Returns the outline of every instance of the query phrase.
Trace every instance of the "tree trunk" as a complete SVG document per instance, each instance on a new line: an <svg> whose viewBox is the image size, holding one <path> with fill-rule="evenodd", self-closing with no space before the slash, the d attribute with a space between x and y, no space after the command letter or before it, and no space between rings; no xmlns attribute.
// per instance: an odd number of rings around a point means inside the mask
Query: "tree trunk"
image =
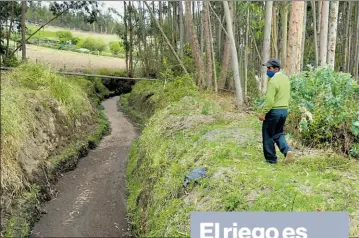
<svg viewBox="0 0 359 238"><path fill-rule="evenodd" d="M348 55L347 68L347 72L349 73L351 72L352 56L351 58L353 51L352 53L353 37L353 26L352 22L350 22L349 31L349 37L348 52L349 50Z"/></svg>
<svg viewBox="0 0 359 238"><path fill-rule="evenodd" d="M6 55L9 56L10 52L9 44L12 30L13 26L12 26L14 19L14 2L16 1L11 1L12 7L10 22L9 27L7 38L6 49ZM10 4L10 2L7 3Z"/></svg>
<svg viewBox="0 0 359 238"><path fill-rule="evenodd" d="M302 71L304 68L304 60L305 44L305 38L307 19L307 1L304 1L304 2L303 25L302 39L301 46L301 65L300 67Z"/></svg>
<svg viewBox="0 0 359 238"><path fill-rule="evenodd" d="M130 31L129 48L129 76L132 77L133 75L133 27L132 20L133 6L130 0L129 2L129 23Z"/></svg>
<svg viewBox="0 0 359 238"><path fill-rule="evenodd" d="M317 26L316 11L316 7L315 0L312 0L311 2L312 6L313 20L313 25L314 39L315 55L315 67L318 67L319 58L318 47Z"/></svg>
<svg viewBox="0 0 359 238"><path fill-rule="evenodd" d="M263 50L262 54L263 54L262 58L263 62L261 63L264 63L269 60L270 56L270 41L271 31L272 11L273 1L267 1L266 4L265 23L264 31ZM262 93L265 93L267 90L267 81L266 68L262 67L262 83L261 87L262 89Z"/></svg>
<svg viewBox="0 0 359 238"><path fill-rule="evenodd" d="M225 87L230 60L231 55L230 52L230 39L228 35L226 35L225 40L223 58L222 65L219 82L218 81L218 86L221 90L222 89ZM233 7L231 2L229 5L231 16L233 16ZM231 24L232 24L233 27L233 21Z"/></svg>
<svg viewBox="0 0 359 238"><path fill-rule="evenodd" d="M25 33L26 29L25 23L26 13L26 1L22 1L21 4L21 26L22 50L22 61L26 61L26 37Z"/></svg>
<svg viewBox="0 0 359 238"><path fill-rule="evenodd" d="M277 32L277 8L275 4L273 4L272 9L272 31L272 55L276 58L278 58L278 47L277 49L278 44L277 39L278 41Z"/></svg>
<svg viewBox="0 0 359 238"><path fill-rule="evenodd" d="M208 88L212 88L213 86L213 81L212 83L213 77L213 72L212 67L213 67L211 51L210 28L209 30L209 11L208 0L205 0L204 2L203 15L203 28L205 41L206 51L206 61L207 81L207 86Z"/></svg>
<svg viewBox="0 0 359 238"><path fill-rule="evenodd" d="M126 64L126 70L128 74L129 72L129 46L127 33L128 31L128 25L127 18L128 18L127 14L127 10L126 1L124 1L124 25L125 29L124 38L125 51L125 55L126 59L125 58Z"/></svg>
<svg viewBox="0 0 359 238"><path fill-rule="evenodd" d="M334 69L335 67L335 52L336 48L337 28L337 22L339 7L339 1L334 1L330 3L330 13L329 30L328 54L328 65Z"/></svg>
<svg viewBox="0 0 359 238"><path fill-rule="evenodd" d="M198 40L196 32L193 28L193 25L191 11L190 7L191 3L191 0L186 0L185 4L185 12L186 24L189 30L190 38L190 43L193 59L196 66L196 74L197 80L196 80L199 86L201 87L204 85L205 81L204 82L205 74L203 64L200 52Z"/></svg>
<svg viewBox="0 0 359 238"><path fill-rule="evenodd" d="M244 99L246 103L247 101L247 96L248 74L248 64L249 46L249 32L250 16L250 12L248 7L247 12L247 22L246 29L245 44L245 48L244 65L245 76L244 91Z"/></svg>
<svg viewBox="0 0 359 238"><path fill-rule="evenodd" d="M321 66L325 66L327 63L327 58L328 38L328 29L329 9L329 1L323 1L322 10L321 28L320 33L320 64Z"/></svg>
<svg viewBox="0 0 359 238"><path fill-rule="evenodd" d="M216 66L215 53L213 40L212 27L210 13L209 15L209 26L210 32L211 48L212 59L213 67L214 83L215 94L219 93L218 92L217 77ZM208 4L209 6L209 1Z"/></svg>
<svg viewBox="0 0 359 238"><path fill-rule="evenodd" d="M357 2L356 5L356 18L355 16L356 22L356 39L354 43L355 49L354 47L355 51L354 57L355 56L353 67L353 70L352 75L357 78L359 73L358 70L359 72L359 2Z"/></svg>
<svg viewBox="0 0 359 238"><path fill-rule="evenodd" d="M182 1L180 1L178 2L179 6L179 26L180 42L180 48L179 52L181 59L183 56L184 43L183 40L184 31L183 18L183 6Z"/></svg>
<svg viewBox="0 0 359 238"><path fill-rule="evenodd" d="M351 14L352 2L347 2L348 7L347 16L346 28L345 35L345 39L344 62L344 70L347 72L349 72L348 62L349 58L349 52L350 46L349 48L350 42L349 44L350 40L349 27L350 26Z"/></svg>
<svg viewBox="0 0 359 238"><path fill-rule="evenodd" d="M222 37L222 26L221 22L216 26L218 26L217 31L217 60L219 61L221 60L222 52L222 43L221 45Z"/></svg>
<svg viewBox="0 0 359 238"><path fill-rule="evenodd" d="M243 96L241 84L239 71L238 66L237 52L232 26L232 20L229 8L228 3L227 1L223 1L224 9L226 18L227 28L227 32L230 39L231 48L232 56L232 65L234 73L234 80L236 95L236 101L237 107L239 107L243 106Z"/></svg>
<svg viewBox="0 0 359 238"><path fill-rule="evenodd" d="M284 3L284 5L281 14L282 29L281 54L281 62L285 62L285 61L287 54L287 48L288 34L287 36L288 28L288 12L289 14L288 8L288 4Z"/></svg>
<svg viewBox="0 0 359 238"><path fill-rule="evenodd" d="M292 0L289 28L288 47L287 53L286 68L287 74L290 75L300 72L301 51L303 28L304 2L301 2Z"/></svg>
<svg viewBox="0 0 359 238"><path fill-rule="evenodd" d="M178 30L177 19L177 2L172 2L173 8L173 17L172 15L173 21L172 19L173 23L172 34L173 40L173 44L177 50L177 34Z"/></svg>
<svg viewBox="0 0 359 238"><path fill-rule="evenodd" d="M200 40L200 51L201 55L203 55L204 49L204 27L201 26L204 26L204 19L202 17L198 17L198 20L202 22L201 23L198 27L199 28Z"/></svg>

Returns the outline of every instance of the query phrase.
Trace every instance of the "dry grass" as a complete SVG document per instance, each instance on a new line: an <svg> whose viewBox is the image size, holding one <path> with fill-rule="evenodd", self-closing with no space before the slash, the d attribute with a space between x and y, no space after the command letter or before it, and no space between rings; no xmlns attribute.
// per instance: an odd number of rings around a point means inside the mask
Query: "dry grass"
<svg viewBox="0 0 359 238"><path fill-rule="evenodd" d="M95 71L101 68L107 68L113 70L125 69L125 60L123 59L103 56L99 56L87 54L68 51L64 51L47 48L31 45L27 45L27 56L31 61L36 62L47 65L56 70L71 71L82 71L86 70ZM19 56L20 56L21 52L18 52Z"/></svg>

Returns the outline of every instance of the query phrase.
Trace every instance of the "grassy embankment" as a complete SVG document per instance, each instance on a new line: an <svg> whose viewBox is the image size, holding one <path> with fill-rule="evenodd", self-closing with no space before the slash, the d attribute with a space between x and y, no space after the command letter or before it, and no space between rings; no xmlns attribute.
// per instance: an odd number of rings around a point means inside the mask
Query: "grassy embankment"
<svg viewBox="0 0 359 238"><path fill-rule="evenodd" d="M11 72L1 72L1 122L2 134L1 182L2 196L1 203L2 209L1 230L3 237L25 237L29 234L31 227L39 214L40 203L50 199L54 192L52 186L60 173L75 168L79 158L85 155L90 148L95 148L102 136L108 132L108 122L103 112L98 109L99 102L110 93L102 84L100 79L89 80L82 78L67 78L51 73L38 65L26 64Z"/></svg>
<svg viewBox="0 0 359 238"><path fill-rule="evenodd" d="M210 95L199 91L187 78L175 78L164 86L164 82L138 82L130 94L122 96L121 101L125 111L133 118L142 124L143 128L142 134L134 143L131 150L127 172L128 188L128 213L135 235L158 237L190 236L190 211L348 211L350 215L350 236L359 236L359 164L357 160L334 153L330 150L321 150L303 146L304 141L293 140L294 137L305 139L302 135L291 135L289 140L296 153L296 163L271 165L263 162L261 139L261 124L255 114L236 112L231 103L232 98ZM305 93L305 85L311 85L315 89L312 93L313 102L318 103L320 93L313 93L317 90L326 92L317 85L329 86L318 81L314 72L311 77L293 85L298 92ZM184 188L183 183L184 177L192 168L207 167L207 176ZM300 129L303 133L312 126L303 127L304 122L308 122L295 108L291 108L292 114L288 125L293 126L301 121ZM334 110L326 109L327 116L338 115ZM314 110L314 120L324 119ZM357 107L357 101L349 101L345 103L353 104L351 108ZM335 83L332 91L339 90L341 86ZM314 107L317 111L324 108L314 103ZM297 108L299 104L296 100L292 105ZM328 75L327 71L316 73ZM335 80L340 80L340 74Z"/></svg>

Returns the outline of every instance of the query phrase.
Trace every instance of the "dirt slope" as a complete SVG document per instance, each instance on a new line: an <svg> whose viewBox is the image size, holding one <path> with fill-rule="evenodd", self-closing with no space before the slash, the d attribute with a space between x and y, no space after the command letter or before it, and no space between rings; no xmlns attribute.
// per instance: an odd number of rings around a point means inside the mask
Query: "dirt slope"
<svg viewBox="0 0 359 238"><path fill-rule="evenodd" d="M125 176L127 155L132 141L138 133L134 127L124 116L121 112L118 112L116 102L119 97L115 97L102 102L105 108L105 112L111 123L111 133L102 140L97 148L93 150L84 158L79 161L78 166L75 170L67 173L58 181L56 188L58 192L57 196L45 206L44 210L47 212L34 227L32 232L32 236L37 237L79 237L84 236L101 237L108 236L115 237L128 236L126 214L126 195Z"/></svg>

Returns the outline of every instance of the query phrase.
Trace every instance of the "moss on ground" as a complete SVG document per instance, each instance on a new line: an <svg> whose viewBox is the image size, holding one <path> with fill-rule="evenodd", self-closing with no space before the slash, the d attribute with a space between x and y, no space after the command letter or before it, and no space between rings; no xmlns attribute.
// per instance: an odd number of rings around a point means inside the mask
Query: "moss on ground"
<svg viewBox="0 0 359 238"><path fill-rule="evenodd" d="M193 93L184 94L173 100L166 99L159 82L155 84L145 83L134 88L133 92L122 99L125 110L135 111L146 122L141 135L131 147L127 171L128 189L128 214L135 235L141 237L167 237L190 236L190 211L348 211L350 215L350 236L359 236L359 202L357 198L359 193L359 166L358 161L345 158L330 152L311 150L294 145L297 159L295 163L271 165L264 162L261 141L261 125L255 115L233 112L228 105L219 104L220 99L200 93ZM207 167L207 176L185 187L183 185L184 176L194 168ZM154 100L150 102L143 100L150 92L154 95L162 95L160 103ZM173 87L173 91L166 94L173 95L179 88Z"/></svg>

